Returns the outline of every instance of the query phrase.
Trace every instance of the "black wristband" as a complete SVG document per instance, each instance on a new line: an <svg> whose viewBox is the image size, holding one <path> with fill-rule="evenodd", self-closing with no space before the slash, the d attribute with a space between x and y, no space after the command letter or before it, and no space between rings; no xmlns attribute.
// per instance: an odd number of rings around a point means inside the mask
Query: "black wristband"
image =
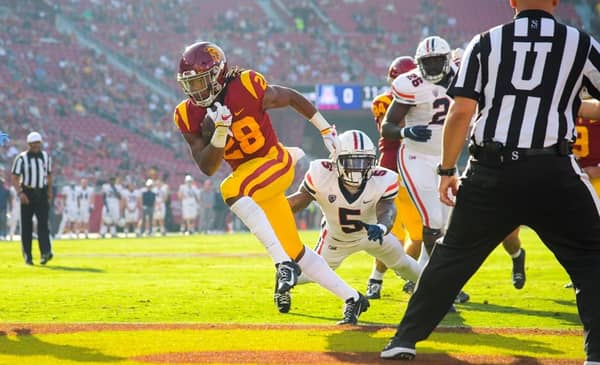
<svg viewBox="0 0 600 365"><path fill-rule="evenodd" d="M442 164L438 164L437 169L437 174L440 176L451 176L455 175L457 169L454 167L447 169L443 169L441 165Z"/></svg>

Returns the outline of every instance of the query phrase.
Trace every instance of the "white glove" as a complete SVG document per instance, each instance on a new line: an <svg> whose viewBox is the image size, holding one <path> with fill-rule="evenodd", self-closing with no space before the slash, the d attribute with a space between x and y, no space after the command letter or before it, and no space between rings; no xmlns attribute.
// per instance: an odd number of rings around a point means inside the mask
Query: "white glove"
<svg viewBox="0 0 600 365"><path fill-rule="evenodd" d="M206 112L207 116L213 120L215 126L215 130L211 139L211 143L214 147L219 148L224 148L228 135L232 135L230 128L232 121L232 116L230 111L227 106L223 105L219 102L214 102L214 110L211 108L207 108Z"/></svg>
<svg viewBox="0 0 600 365"><path fill-rule="evenodd" d="M336 132L335 125L320 131L324 142L324 143L330 154L329 158L334 160L337 156L337 154L341 148L341 144L338 137Z"/></svg>

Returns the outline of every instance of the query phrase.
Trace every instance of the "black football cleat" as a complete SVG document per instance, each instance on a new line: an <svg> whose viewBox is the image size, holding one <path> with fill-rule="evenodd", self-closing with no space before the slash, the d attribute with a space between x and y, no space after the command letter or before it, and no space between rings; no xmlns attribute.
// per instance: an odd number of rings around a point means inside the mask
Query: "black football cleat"
<svg viewBox="0 0 600 365"><path fill-rule="evenodd" d="M525 268L525 261L526 255L525 250L521 248L521 254L517 258L513 258L512 278L513 286L517 289L521 289L524 287L526 279Z"/></svg>
<svg viewBox="0 0 600 365"><path fill-rule="evenodd" d="M286 261L280 263L276 265L277 273L277 284L276 293L282 294L287 292L296 285L298 278L301 273L301 268L296 262L292 261Z"/></svg>
<svg viewBox="0 0 600 365"><path fill-rule="evenodd" d="M349 324L353 325L357 324L359 316L363 313L367 311L370 305L369 301L366 297L359 293L359 297L356 301L353 297L346 300L344 308L344 318L336 323L339 325L344 325Z"/></svg>
<svg viewBox="0 0 600 365"><path fill-rule="evenodd" d="M380 299L381 295L382 284L382 280L370 279L369 279L366 292L366 298L370 300L375 299Z"/></svg>

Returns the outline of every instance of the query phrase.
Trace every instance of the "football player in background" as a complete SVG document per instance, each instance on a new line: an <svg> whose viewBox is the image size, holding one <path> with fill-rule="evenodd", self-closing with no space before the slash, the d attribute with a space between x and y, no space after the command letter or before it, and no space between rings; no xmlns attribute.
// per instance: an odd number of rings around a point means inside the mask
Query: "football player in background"
<svg viewBox="0 0 600 365"><path fill-rule="evenodd" d="M396 199L395 197L396 218L391 231L404 245L404 249L408 255L415 259L419 258L422 240L422 222L418 212L409 196L408 191L401 180ZM391 140L380 136L378 146L380 153L379 165L397 173L397 158L401 140ZM370 299L380 299L384 273L388 269L382 262L375 258L373 269L368 281L366 296ZM373 100L371 109L378 130L381 135L381 123L386 112L393 99L391 89L387 92L379 95ZM408 56L394 58L388 69L387 81L391 85L396 77L416 68L413 58ZM415 282L409 281L405 284L406 291L411 292Z"/></svg>
<svg viewBox="0 0 600 365"><path fill-rule="evenodd" d="M165 224L166 208L166 204L169 194L169 187L167 183L162 180L157 176L155 182L154 191L156 195L154 214L154 222L153 226L155 230L164 236L166 235Z"/></svg>
<svg viewBox="0 0 600 365"><path fill-rule="evenodd" d="M9 189L9 196L11 208L10 213L8 232L9 240L13 241L13 236L17 234L18 231L20 235L20 221L21 217L20 202L17 191L14 185L11 185ZM16 229L19 227L19 230Z"/></svg>
<svg viewBox="0 0 600 365"><path fill-rule="evenodd" d="M340 135L340 149L335 160L313 160L298 191L287 198L294 213L304 210L313 200L317 202L324 216L325 222L315 251L322 256L331 268L335 270L351 254L361 251L365 251L390 268L399 276L411 281L416 281L420 273L420 268L416 261L405 253L400 240L391 230L396 214L395 200L399 186L398 176L395 172L380 166L376 166L376 153L374 144L366 134L357 130L349 130ZM281 298L281 302L289 307L291 300L288 293L288 298ZM305 282L311 280L302 275L299 282Z"/></svg>
<svg viewBox="0 0 600 365"><path fill-rule="evenodd" d="M184 179L184 184L181 184L178 191L178 197L181 203L182 221L180 227L180 232L187 235L192 234L196 231L196 222L198 214L199 191L194 184L194 178L190 175L186 175Z"/></svg>
<svg viewBox="0 0 600 365"><path fill-rule="evenodd" d="M123 217L125 222L124 231L125 237L127 237L129 232L134 233L138 238L140 234L139 228L140 224L140 208L141 210L140 192L135 189L135 184L130 181L127 185L127 189L122 192L122 201L121 205L123 208Z"/></svg>
<svg viewBox="0 0 600 365"><path fill-rule="evenodd" d="M573 147L573 152L577 157L580 165L589 178L596 192L600 195L600 102L590 98L588 93L585 91L581 93L583 99L579 112L580 118L577 119L576 125L577 137L576 142Z"/></svg>
<svg viewBox="0 0 600 365"><path fill-rule="evenodd" d="M78 219L79 207L78 209L77 191L75 182L71 181L62 188L61 192L64 196L64 207L61 222L56 236L61 237L65 233L69 233L69 238L74 238L79 231L76 231Z"/></svg>
<svg viewBox="0 0 600 365"><path fill-rule="evenodd" d="M80 185L77 187L76 192L79 210L78 215L78 221L77 232L83 232L85 238L88 238L89 230L89 224L91 212L94 208L93 191L94 191L92 187L88 185L88 180L84 178L80 180Z"/></svg>
<svg viewBox="0 0 600 365"><path fill-rule="evenodd" d="M100 234L103 239L107 233L109 230L112 237L116 237L116 227L119 223L121 218L121 196L123 189L116 177L111 177L108 183L103 184L102 188L103 198L102 223L100 229Z"/></svg>
<svg viewBox="0 0 600 365"><path fill-rule="evenodd" d="M198 42L186 48L180 61L177 81L188 97L175 108L174 121L189 145L192 156L201 171L210 176L216 172L224 159L234 171L221 183L221 193L224 201L265 247L276 266L276 281L275 296L287 293L296 283L301 271L345 301L347 308L353 312L355 318L368 307L368 300L338 277L329 267L321 257L303 245L298 234L293 214L284 194L293 180L295 162L290 152L280 144L273 128L267 111L274 108L291 107L307 119L320 131L327 148L333 156L339 143L334 129L307 99L295 90L277 85L269 85L261 74L252 70L243 70L236 67L229 70L224 52L216 44L208 42Z"/></svg>

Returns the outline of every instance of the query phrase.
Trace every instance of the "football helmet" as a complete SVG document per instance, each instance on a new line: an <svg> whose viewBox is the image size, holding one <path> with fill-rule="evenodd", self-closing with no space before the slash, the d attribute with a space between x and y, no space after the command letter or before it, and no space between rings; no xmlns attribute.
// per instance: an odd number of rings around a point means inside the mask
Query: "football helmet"
<svg viewBox="0 0 600 365"><path fill-rule="evenodd" d="M179 65L177 76L177 81L183 90L194 104L203 107L209 107L224 88L227 71L227 63L225 55L221 48L215 44L210 42L197 42L187 47L182 54Z"/></svg>
<svg viewBox="0 0 600 365"><path fill-rule="evenodd" d="M346 184L353 186L359 186L371 177L372 173L372 169L376 166L376 150L374 145L370 138L363 132L358 130L350 130L339 135L340 145L340 150L337 154L335 162L338 175Z"/></svg>
<svg viewBox="0 0 600 365"><path fill-rule="evenodd" d="M423 77L434 84L442 80L450 71L450 67L451 49L448 43L442 38L438 36L432 36L424 39L420 42L416 50L415 59Z"/></svg>
<svg viewBox="0 0 600 365"><path fill-rule="evenodd" d="M409 56L402 56L393 60L388 69L387 80L390 83L398 76L411 70L417 67L413 58Z"/></svg>

